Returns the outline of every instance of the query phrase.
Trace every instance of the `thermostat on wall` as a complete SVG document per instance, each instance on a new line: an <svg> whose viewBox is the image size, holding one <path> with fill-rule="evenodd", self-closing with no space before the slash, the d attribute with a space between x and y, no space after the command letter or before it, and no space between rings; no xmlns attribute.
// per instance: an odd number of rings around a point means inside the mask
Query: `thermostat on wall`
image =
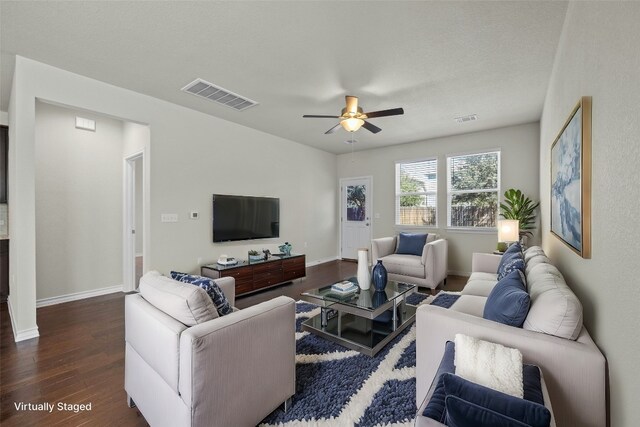
<svg viewBox="0 0 640 427"><path fill-rule="evenodd" d="M191 218L189 219L194 219L194 220L199 218L199 213L196 211L191 211L189 217Z"/></svg>

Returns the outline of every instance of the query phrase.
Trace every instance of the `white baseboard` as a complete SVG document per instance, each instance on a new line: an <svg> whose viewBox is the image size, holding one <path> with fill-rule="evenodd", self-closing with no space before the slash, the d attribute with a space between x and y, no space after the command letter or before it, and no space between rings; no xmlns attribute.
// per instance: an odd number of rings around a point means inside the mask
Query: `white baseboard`
<svg viewBox="0 0 640 427"><path fill-rule="evenodd" d="M339 258L336 256L332 257L331 257L323 259L311 261L306 263L306 267L309 267L321 264L332 261L336 260Z"/></svg>
<svg viewBox="0 0 640 427"><path fill-rule="evenodd" d="M462 271L450 270L448 272L449 275L453 275L460 276L469 277L471 274L471 272Z"/></svg>
<svg viewBox="0 0 640 427"><path fill-rule="evenodd" d="M9 297L7 303L12 329L14 336L14 341L17 342L39 337L39 332L38 327L31 328L21 331L17 331L14 319L13 309Z"/></svg>
<svg viewBox="0 0 640 427"><path fill-rule="evenodd" d="M115 286L92 290L85 291L53 297L45 298L36 301L36 307L38 308L58 304L94 297L123 291L123 285L117 285Z"/></svg>

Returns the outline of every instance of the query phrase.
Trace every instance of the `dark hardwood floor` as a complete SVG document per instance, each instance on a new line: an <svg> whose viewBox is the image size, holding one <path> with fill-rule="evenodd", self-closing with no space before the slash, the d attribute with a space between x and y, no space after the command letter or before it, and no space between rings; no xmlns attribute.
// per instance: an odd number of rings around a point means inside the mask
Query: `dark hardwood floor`
<svg viewBox="0 0 640 427"><path fill-rule="evenodd" d="M1 426L55 426L106 425L146 426L146 422L138 411L127 407L124 385L124 294L118 293L38 309L36 314L41 337L15 344L6 304L1 304L0 317L0 422ZM355 274L357 264L350 262L335 261L307 268L306 279L255 294L238 298L235 305L239 308L244 308L280 295L286 295L298 300L301 293L308 289L321 286ZM50 403L56 405L60 402L70 404L91 404L91 411L78 412L54 410L50 413L41 411L17 411L15 405L21 402L35 404ZM461 290L467 278L449 276L445 290Z"/></svg>

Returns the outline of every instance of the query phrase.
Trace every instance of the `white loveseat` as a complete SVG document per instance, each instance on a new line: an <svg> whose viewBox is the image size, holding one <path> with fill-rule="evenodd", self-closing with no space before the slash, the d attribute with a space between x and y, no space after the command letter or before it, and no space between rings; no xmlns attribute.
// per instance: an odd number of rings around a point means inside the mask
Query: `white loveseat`
<svg viewBox="0 0 640 427"><path fill-rule="evenodd" d="M291 298L281 297L219 317L206 291L196 286L174 281L157 273L147 273L140 281L140 294L127 295L125 299L125 388L130 406L135 404L151 426L209 426L254 426L295 393L295 303ZM235 297L233 277L215 280L233 306Z"/></svg>
<svg viewBox="0 0 640 427"><path fill-rule="evenodd" d="M461 333L488 341L519 349L522 353L525 363L538 365L542 371L553 409L556 425L561 427L567 426L601 427L607 424L605 389L606 375L606 360L589 335L582 323L582 305L566 284L561 274L539 247L532 247L525 251L527 289L531 299L530 309L522 329L482 319L487 297L497 282L496 273L500 259L499 255L473 253L472 274L459 299L449 309L423 304L417 310L416 368L417 382L417 406L422 406L443 355L446 341L453 341L456 333Z"/></svg>
<svg viewBox="0 0 640 427"><path fill-rule="evenodd" d="M436 234L429 233L421 255L395 254L398 244L398 236L372 239L372 262L375 266L376 261L381 259L387 271L389 280L409 283L428 288L434 292L438 286L444 285L447 276L448 264L448 250L447 241Z"/></svg>

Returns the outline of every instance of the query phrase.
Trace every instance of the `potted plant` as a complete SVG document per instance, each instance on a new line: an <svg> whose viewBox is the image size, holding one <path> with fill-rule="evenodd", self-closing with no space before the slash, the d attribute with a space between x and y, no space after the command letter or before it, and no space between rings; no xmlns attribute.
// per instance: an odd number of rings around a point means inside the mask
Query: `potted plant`
<svg viewBox="0 0 640 427"><path fill-rule="evenodd" d="M249 250L248 253L249 262L251 262L260 261L264 259L264 254L260 254L258 251L254 250Z"/></svg>
<svg viewBox="0 0 640 427"><path fill-rule="evenodd" d="M526 239L534 235L530 230L534 229L536 217L535 211L539 205L539 202L534 203L529 197L527 197L519 190L511 188L504 193L505 203L500 203L501 215L506 219L519 220L519 232L521 245L526 246Z"/></svg>

